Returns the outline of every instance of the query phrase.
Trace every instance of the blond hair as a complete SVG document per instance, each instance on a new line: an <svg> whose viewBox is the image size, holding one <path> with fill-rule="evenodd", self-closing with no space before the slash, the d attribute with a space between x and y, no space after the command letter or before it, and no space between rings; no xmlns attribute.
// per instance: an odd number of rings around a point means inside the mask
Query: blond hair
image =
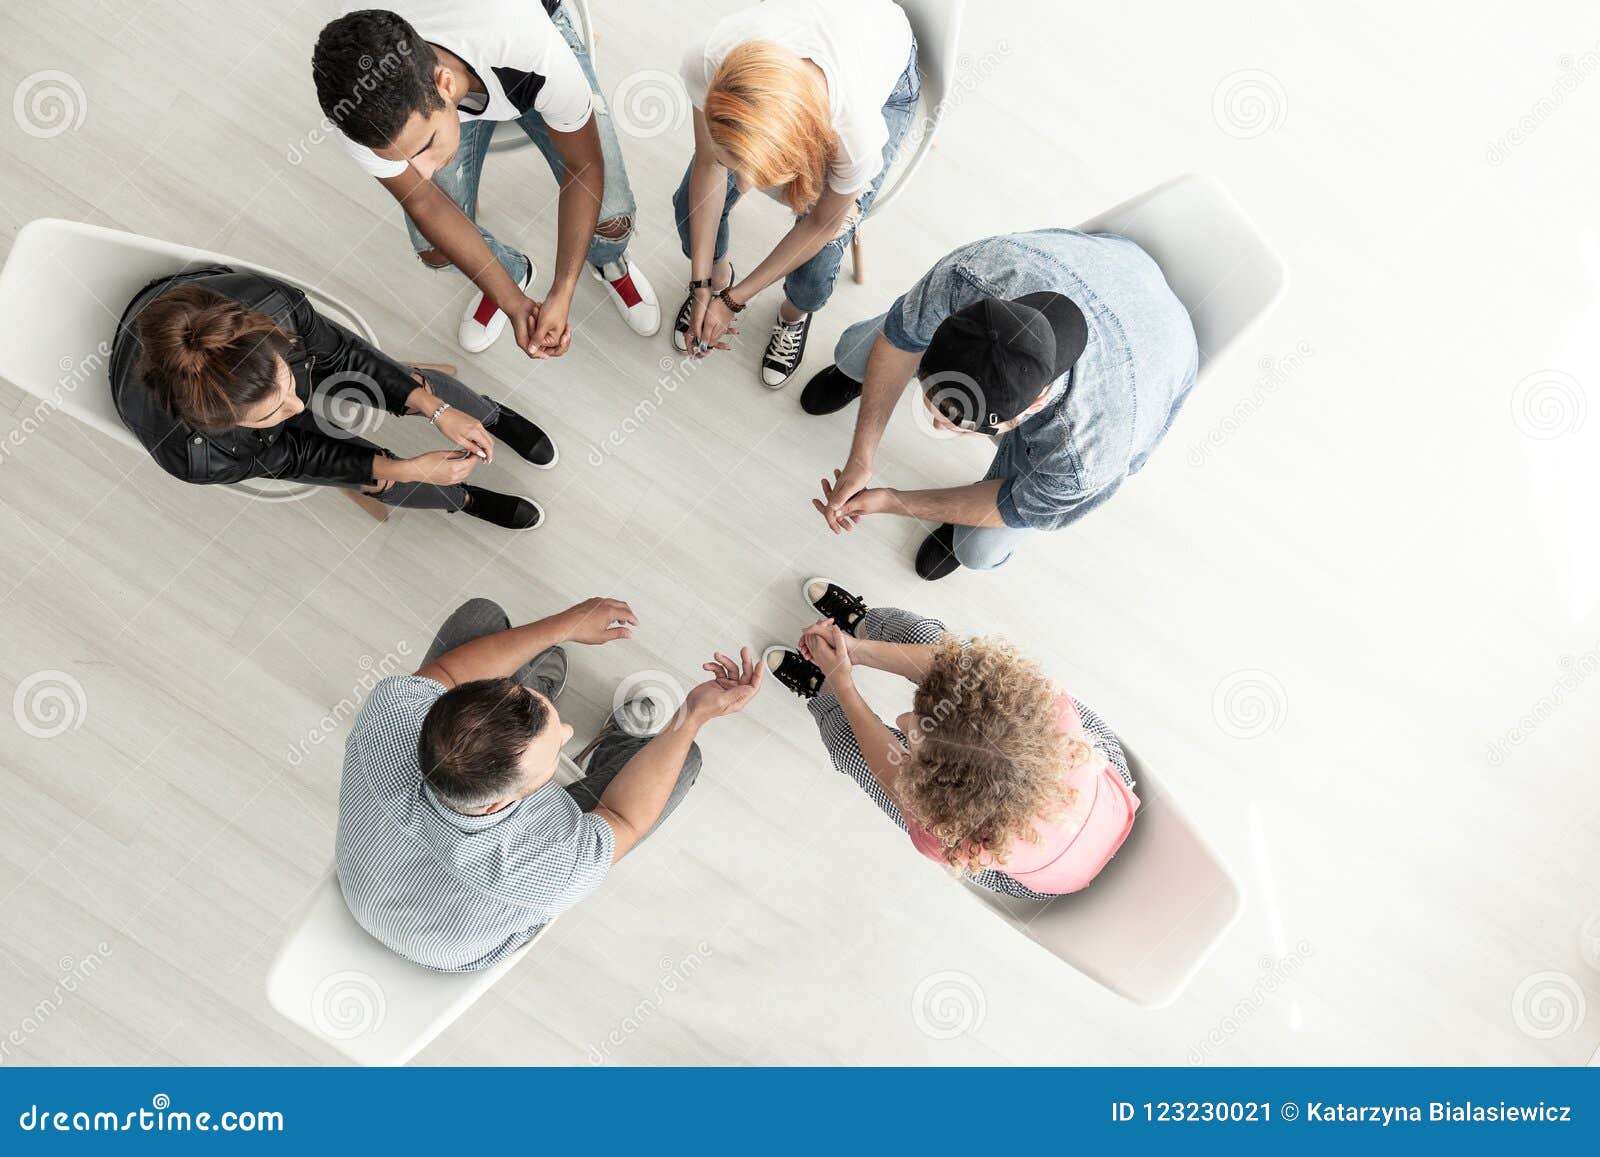
<svg viewBox="0 0 1600 1157"><path fill-rule="evenodd" d="M838 138L831 125L826 80L800 56L772 42L754 40L742 43L729 52L710 80L702 111L710 138L732 163L730 167L761 189L781 187L784 202L799 216L809 210L821 195L827 170L838 150Z"/></svg>
<svg viewBox="0 0 1600 1157"><path fill-rule="evenodd" d="M1038 665L1001 640L978 638L966 644L950 637L937 648L930 670L914 691L915 743L893 786L904 808L941 843L945 862L959 872L1003 865L1016 841L1036 842L1036 821L1055 819L1076 801L1066 777L1079 766L1103 758L1081 734L1062 730L1057 692Z"/></svg>

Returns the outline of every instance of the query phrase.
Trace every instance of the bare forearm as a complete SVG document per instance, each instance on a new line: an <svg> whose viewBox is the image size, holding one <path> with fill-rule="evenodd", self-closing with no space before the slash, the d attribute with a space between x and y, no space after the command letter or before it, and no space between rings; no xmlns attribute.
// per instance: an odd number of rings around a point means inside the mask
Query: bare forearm
<svg viewBox="0 0 1600 1157"><path fill-rule="evenodd" d="M898 764L905 758L906 750L897 737L866 703L852 682L847 682L842 686L830 688L837 698L849 724L853 735L869 769L884 791L895 798L894 784L898 773Z"/></svg>
<svg viewBox="0 0 1600 1157"><path fill-rule="evenodd" d="M818 220L818 212L814 211L800 219L759 264L730 291L740 303L748 301L804 263L821 250L824 244L837 233L843 220L834 221L831 216L825 220Z"/></svg>
<svg viewBox="0 0 1600 1157"><path fill-rule="evenodd" d="M558 232L556 262L550 288L552 293L570 294L576 285L599 220L604 177L603 162L568 171L562 182L558 206Z"/></svg>
<svg viewBox="0 0 1600 1157"><path fill-rule="evenodd" d="M889 512L934 522L949 523L959 526L996 527L1006 525L998 510L998 496L1002 482L993 480L952 488L908 491L894 490L890 493Z"/></svg>
<svg viewBox="0 0 1600 1157"><path fill-rule="evenodd" d="M859 639L853 644L852 661L858 667L868 667L900 675L914 683L920 683L931 669L936 648L930 645L893 643L876 640Z"/></svg>
<svg viewBox="0 0 1600 1157"><path fill-rule="evenodd" d="M566 627L562 617L558 615L474 639L447 652L430 665L440 667L455 685L474 680L500 678L510 676L542 651L567 641Z"/></svg>
<svg viewBox="0 0 1600 1157"><path fill-rule="evenodd" d="M849 460L870 470L877 449L900 396L917 369L921 355L900 350L880 334L876 338L869 356Z"/></svg>
<svg viewBox="0 0 1600 1157"><path fill-rule="evenodd" d="M429 183L433 196L413 196L408 199L407 211L423 236L459 270L503 309L521 296L522 291L496 258L475 226L457 206Z"/></svg>
<svg viewBox="0 0 1600 1157"><path fill-rule="evenodd" d="M685 711L632 756L602 793L597 811L614 829L617 859L638 843L661 816L701 726L701 722Z"/></svg>
<svg viewBox="0 0 1600 1157"><path fill-rule="evenodd" d="M691 250L691 279L699 280L711 277L715 260L715 244L718 227L726 201L727 189L727 169L715 162L702 162L697 154L690 176L689 199Z"/></svg>

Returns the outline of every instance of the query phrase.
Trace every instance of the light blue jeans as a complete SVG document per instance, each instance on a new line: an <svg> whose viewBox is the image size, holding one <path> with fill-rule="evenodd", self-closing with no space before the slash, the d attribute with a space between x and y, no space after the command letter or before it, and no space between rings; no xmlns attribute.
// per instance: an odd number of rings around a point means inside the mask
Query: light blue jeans
<svg viewBox="0 0 1600 1157"><path fill-rule="evenodd" d="M913 124L920 92L920 78L917 71L917 49L914 43L907 66L882 109L889 136L883 150L883 165L869 187L857 197L855 221L805 262L788 273L783 283L786 298L797 308L808 313L821 309L831 297L846 247L852 241L859 221L869 210L902 143ZM689 217L689 186L693 165L692 157L673 198L674 212L685 257L691 256ZM719 262L726 257L729 245L729 215L740 197L734 172L729 172L724 198L724 205L716 236L714 259Z"/></svg>
<svg viewBox="0 0 1600 1157"><path fill-rule="evenodd" d="M586 258L592 265L601 266L620 259L627 249L636 208L612 118L607 111L589 55L563 4L551 18L573 51L595 97L594 112L604 163L604 185L599 219L601 223L628 217L629 230L619 238L594 235ZM528 271L528 258L518 250L505 245L477 222L476 211L481 174L497 121L462 121L460 146L452 162L434 174L433 181L476 225L495 257L513 279L520 282ZM550 138L543 117L531 110L516 121L542 154L559 184L565 167ZM434 248L407 214L406 222L415 251L420 254Z"/></svg>
<svg viewBox="0 0 1600 1157"><path fill-rule="evenodd" d="M1028 529L1005 526L987 527L957 526L954 535L954 555L965 568L977 570L991 570L1006 562L1022 539L1035 532ZM864 381L870 353L883 328L887 314L882 314L847 327L836 344L834 359L836 367L847 376L859 383Z"/></svg>

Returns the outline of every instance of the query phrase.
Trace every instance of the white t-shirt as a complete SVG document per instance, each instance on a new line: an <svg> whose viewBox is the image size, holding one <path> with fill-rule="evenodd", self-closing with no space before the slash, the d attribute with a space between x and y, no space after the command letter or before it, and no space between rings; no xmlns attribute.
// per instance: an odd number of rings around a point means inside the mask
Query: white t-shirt
<svg viewBox="0 0 1600 1157"><path fill-rule="evenodd" d="M486 97L474 94L456 110L462 122L482 119L501 121L516 119L531 110L539 113L551 130L573 132L587 123L592 111L590 86L575 55L538 0L384 0L385 7L410 23L424 41L453 53L470 67L487 90ZM373 177L390 178L405 172L406 162L383 159L341 133L338 138L357 163ZM345 12L371 7L373 0L346 3Z"/></svg>
<svg viewBox="0 0 1600 1157"><path fill-rule="evenodd" d="M826 180L831 190L846 195L858 193L869 185L883 167L882 153L889 132L881 110L908 65L914 35L902 9L890 0L768 0L718 21L704 41L686 53L680 74L695 108L703 109L710 80L731 50L742 43L755 40L771 41L818 65L826 77L832 126L839 138L839 148Z"/></svg>

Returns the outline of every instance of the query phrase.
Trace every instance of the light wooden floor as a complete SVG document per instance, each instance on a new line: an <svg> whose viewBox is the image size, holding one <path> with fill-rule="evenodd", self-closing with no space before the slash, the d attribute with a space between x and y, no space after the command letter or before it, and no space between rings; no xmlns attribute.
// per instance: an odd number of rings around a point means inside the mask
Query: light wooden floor
<svg viewBox="0 0 1600 1157"><path fill-rule="evenodd" d="M597 592L630 598L646 624L633 643L577 653L565 712L592 728L621 677L656 669L690 681L708 648L788 638L803 621L795 586L815 572L972 629L1021 638L1131 739L1247 882L1247 914L1178 1005L1154 1014L1131 1008L1014 936L913 853L858 792L828 769L798 702L774 691L706 736L707 774L674 822L421 1058L428 1063L926 1063L1587 1062L1600 1042L1600 974L1580 958L1579 926L1600 914L1600 627L1596 532L1600 262L1592 209L1600 124L1600 12L1580 3L1534 5L1509 23L1488 6L1368 4L1323 22L1278 5L974 3L964 42L970 78L916 187L868 234L871 280L842 285L811 339L815 370L843 325L885 305L948 248L983 234L1077 221L1183 170L1219 175L1289 259L1294 283L1283 307L1192 400L1161 454L1110 506L994 573L923 585L908 566L920 527L886 520L835 541L807 504L818 476L843 460L850 415L816 421L755 383L756 340L661 391L668 341L632 338L586 279L569 357L533 367L506 344L470 360L452 344L464 285L418 268L389 198L314 133L319 119L305 61L332 3L222 6L176 0L10 6L0 47L0 98L49 69L70 76L83 123L43 138L0 116L0 245L35 216L78 218L228 252L289 270L357 303L392 350L469 364L468 381L537 415L564 450L552 475L496 464L481 479L533 489L550 524L525 538L421 512L378 525L335 496L277 506L175 484L142 459L56 415L0 457L0 693L81 687L66 733L42 739L24 707L0 727L0 1062L295 1063L335 1058L271 1014L261 980L285 920L330 861L340 741L305 742L370 669L420 654L437 622L465 596L488 595L530 618ZM597 0L602 82L609 93L643 70L672 70L697 27L734 3ZM690 142L682 125L624 141L640 208L635 256L674 309L683 274L667 202ZM549 177L527 152L492 160L481 214L548 268L554 214ZM890 484L963 483L983 466L983 448L934 442L900 421L882 460ZM982 1018L952 1040L923 1032L912 994L937 972L962 972L982 995ZM735 252L747 268L783 226L771 205L741 208ZM1267 689L1263 717L1231 721L1225 703L1240 682ZM610 454L588 453L658 391L661 405ZM33 403L0 386L0 431L20 430ZM393 438L400 449L427 444L412 422Z"/></svg>

